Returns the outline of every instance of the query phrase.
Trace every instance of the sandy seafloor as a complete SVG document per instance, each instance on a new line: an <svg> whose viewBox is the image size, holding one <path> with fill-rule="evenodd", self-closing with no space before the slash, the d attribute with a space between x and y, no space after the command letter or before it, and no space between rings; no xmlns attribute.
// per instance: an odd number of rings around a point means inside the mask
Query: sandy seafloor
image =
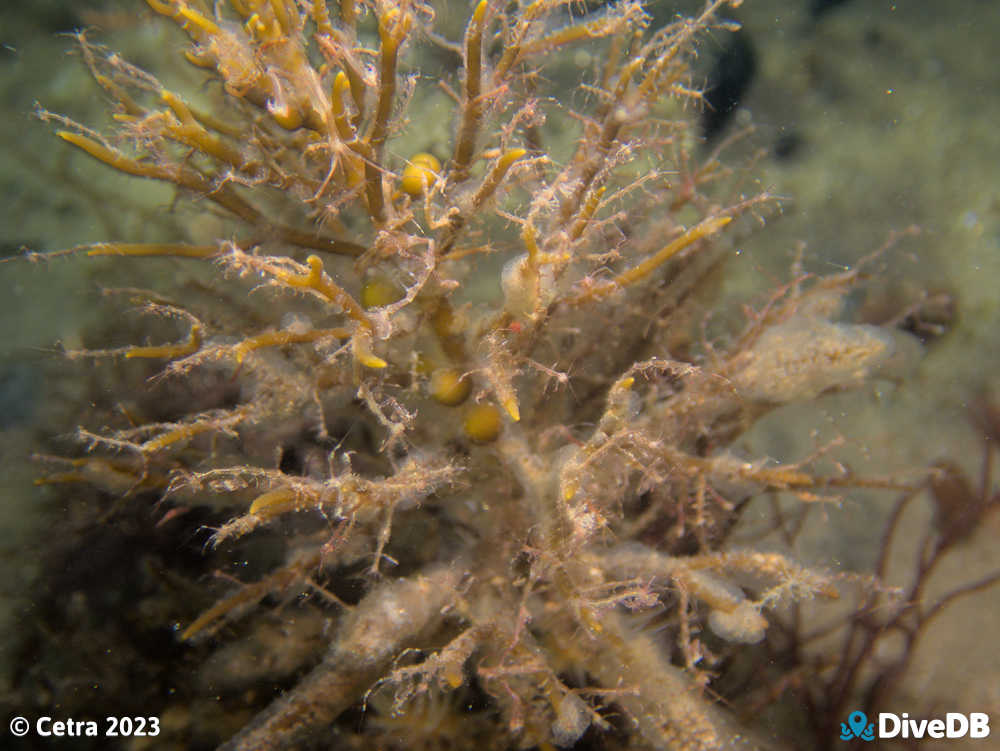
<svg viewBox="0 0 1000 751"><path fill-rule="evenodd" d="M767 147L792 141L798 145L788 158L766 157L756 168L762 186L786 198L764 227L741 243L730 265L728 288L735 295L769 288L785 278L797 242L805 242L806 267L820 272L848 267L883 242L890 231L918 224L921 235L904 240L879 268L893 296L912 300L922 289L954 295L958 314L950 331L928 347L924 358L903 385L877 381L859 391L777 411L739 442L748 453L795 461L835 435L847 439L838 456L871 473L903 472L946 457L964 467L977 483L983 443L967 417L970 407L982 393L1000 400L1000 79L995 56L1000 4L983 0L919 1L853 0L810 22L806 0L749 0L738 13L757 51L758 74L735 120L757 125L754 143ZM170 192L110 176L58 140L31 115L34 101L87 122L100 122L101 100L76 61L63 54L72 42L53 33L60 20L57 2L41 24L6 0L0 19L0 253L13 256L23 246L45 251L105 239L153 239ZM47 265L0 264L0 543L4 605L0 605L0 696L10 690L5 660L18 624L11 607L30 578L37 558L19 544L45 527L44 492L31 486L37 471L26 460L51 413L45 376L56 340L72 346L100 312L92 302L110 270L103 262L64 260ZM1000 587L956 603L929 631L896 699L897 709L915 715L931 710L990 711L1000 734ZM894 495L849 492L839 507L825 507L800 539L797 553L804 562L860 572L872 565L882 522ZM1000 514L995 514L944 566L930 588L929 596L1000 568ZM138 28L128 23L97 35L141 62L154 62L177 37L164 37L161 23ZM903 523L911 540L929 524L931 506L924 498ZM115 179L126 205L110 206L90 189L114 190ZM900 549L890 583L904 583L908 551ZM128 19L112 12L100 17L111 28Z"/></svg>

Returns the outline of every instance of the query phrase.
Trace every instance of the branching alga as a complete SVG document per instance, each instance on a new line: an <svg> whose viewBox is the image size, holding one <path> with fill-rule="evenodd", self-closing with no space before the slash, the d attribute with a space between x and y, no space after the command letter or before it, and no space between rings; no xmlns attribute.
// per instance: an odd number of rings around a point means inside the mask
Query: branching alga
<svg viewBox="0 0 1000 751"><path fill-rule="evenodd" d="M589 729L608 730L617 711L640 747L702 750L768 747L710 701L711 639L747 645L763 639L772 606L837 593L830 576L773 553L721 549L739 503L760 491L790 490L808 503L835 495L842 486L892 483L814 471L809 461L778 465L742 459L726 447L768 409L902 371L920 347L900 331L836 321L841 297L860 281L856 271L824 279L800 277L777 293L724 348L699 348L693 334L679 334L721 258L727 232L771 200L766 192L722 201L727 175L715 152L699 158L688 112L700 103L690 64L699 34L735 28L714 0L696 17L653 29L639 1L623 0L589 14L562 0L506 4L482 0L469 12L462 39L448 42L435 32L433 6L413 0L326 3L322 0L146 0L191 38L185 57L218 84L218 111L204 111L79 33L82 57L113 106L117 129L107 135L43 111L62 139L121 173L175 185L181 198L221 211L234 228L228 237L156 243L109 242L76 249L89 255L205 264L267 301L259 329L193 304L147 300L147 312L182 324L177 341L69 352L70 356L162 361L162 377L184 379L204 371L224 371L239 383L238 402L163 421L79 433L89 452L47 481L89 482L127 495L157 487L176 504L221 503L232 510L210 543L223 548L265 526L298 530L287 562L256 582L244 584L185 626L186 641L219 635L271 595L308 590L335 621L328 652L310 672L223 746L230 749L288 748L329 728L345 710L389 690L395 712L443 692L480 691L492 707L474 720L489 727L495 747L571 746ZM298 469L282 465L282 442L293 424L324 438L340 416L377 437L371 451L314 450ZM396 521L420 507L447 543L429 560L395 560L387 550L409 532ZM546 65L567 49L596 52L582 96L546 92ZM422 141L427 111L406 110L414 90L431 94L438 82L453 98L451 145ZM347 605L327 588L360 562L367 573L359 601ZM420 74L413 62L428 45L455 62L453 75ZM682 658L675 665L666 640L644 630L642 612L663 611ZM543 145L571 127L577 136L569 156L559 161ZM490 293L471 295L484 274L495 275Z"/></svg>

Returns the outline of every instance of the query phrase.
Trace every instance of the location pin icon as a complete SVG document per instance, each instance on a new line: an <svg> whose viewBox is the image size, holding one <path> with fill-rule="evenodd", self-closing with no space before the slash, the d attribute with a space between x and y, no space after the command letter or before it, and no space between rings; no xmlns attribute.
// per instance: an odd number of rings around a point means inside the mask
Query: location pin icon
<svg viewBox="0 0 1000 751"><path fill-rule="evenodd" d="M848 723L856 738L860 738L867 724L867 717L862 711L855 711L850 714L848 718Z"/></svg>

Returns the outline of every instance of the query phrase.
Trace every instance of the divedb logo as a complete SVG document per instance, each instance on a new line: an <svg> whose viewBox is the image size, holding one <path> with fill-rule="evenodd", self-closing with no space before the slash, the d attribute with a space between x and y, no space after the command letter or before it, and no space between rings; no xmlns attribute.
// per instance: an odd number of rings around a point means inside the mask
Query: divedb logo
<svg viewBox="0 0 1000 751"><path fill-rule="evenodd" d="M870 722L864 712L854 711L848 717L847 722L841 722L840 739L846 741L856 739L871 741L876 738L885 739L921 739L925 738L938 739L970 738L981 739L990 736L989 717L987 713L965 713L948 712L943 719L913 719L905 712L900 715L892 713L879 713L876 731L876 723Z"/></svg>

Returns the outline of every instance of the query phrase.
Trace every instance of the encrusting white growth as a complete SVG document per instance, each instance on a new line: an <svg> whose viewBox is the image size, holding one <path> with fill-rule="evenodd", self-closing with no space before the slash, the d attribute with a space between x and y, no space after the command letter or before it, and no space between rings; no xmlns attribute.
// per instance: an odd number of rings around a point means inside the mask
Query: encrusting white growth
<svg viewBox="0 0 1000 751"><path fill-rule="evenodd" d="M749 644L758 643L764 639L767 625L767 621L760 613L758 608L751 601L743 601L731 611L716 609L709 613L708 623L712 631L719 637L728 641Z"/></svg>
<svg viewBox="0 0 1000 751"><path fill-rule="evenodd" d="M222 747L223 751L262 751L266 749L294 747L314 724L332 722L360 693L368 690L402 649L437 626L453 600L461 577L461 567L435 566L413 577L385 582L368 593L349 614L339 629L339 636L322 662L292 690L276 701L241 732Z"/></svg>
<svg viewBox="0 0 1000 751"><path fill-rule="evenodd" d="M555 720L551 729L553 742L559 747L564 748L572 747L590 726L591 722L591 711L580 697L572 693L568 693L559 701Z"/></svg>
<svg viewBox="0 0 1000 751"><path fill-rule="evenodd" d="M819 574L811 572L776 554L740 553L721 553L690 557L675 557L637 544L628 544L612 549L601 557L600 565L609 577L630 579L638 575L662 577L667 585L683 590L688 596L708 607L708 623L714 634L728 641L749 644L758 643L764 638L768 622L760 612L762 603L772 604L783 594L794 599L806 599L818 592L829 594L829 583ZM728 573L737 571L750 572L756 570L765 592L758 601L751 601L739 586L723 577Z"/></svg>
<svg viewBox="0 0 1000 751"><path fill-rule="evenodd" d="M548 306L556 297L555 278L550 265L537 265L532 270L532 261L527 254L517 256L506 263L501 272L501 285L504 295L504 306L506 311L517 318L531 318L535 312Z"/></svg>
<svg viewBox="0 0 1000 751"><path fill-rule="evenodd" d="M838 323L811 316L797 316L789 320L767 328L747 351L737 358L737 368L730 381L740 396L751 401L778 404L809 400L830 389L857 387L872 376L895 377L909 368L919 355L921 347L915 338L906 334L871 325Z"/></svg>
<svg viewBox="0 0 1000 751"><path fill-rule="evenodd" d="M767 625L766 619L760 614L758 606L747 600L742 590L734 584L708 572L699 570L685 571L681 570L677 575L677 579L696 597L711 608L708 620L709 626L716 635L728 641L743 643L758 643L764 638Z"/></svg>

